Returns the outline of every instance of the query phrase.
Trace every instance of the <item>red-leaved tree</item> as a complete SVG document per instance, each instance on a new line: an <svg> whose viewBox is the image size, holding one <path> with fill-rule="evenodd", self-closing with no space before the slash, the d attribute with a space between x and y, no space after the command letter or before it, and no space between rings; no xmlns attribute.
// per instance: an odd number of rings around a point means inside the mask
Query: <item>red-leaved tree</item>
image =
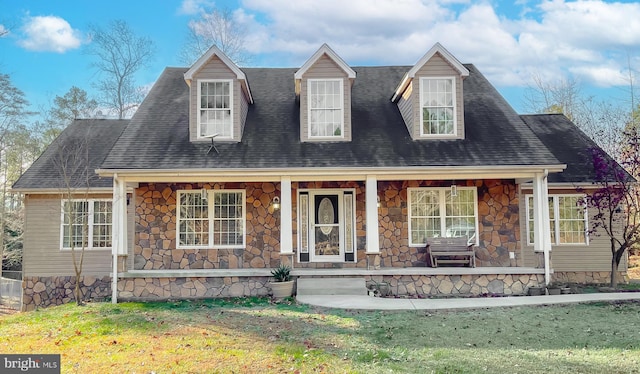
<svg viewBox="0 0 640 374"><path fill-rule="evenodd" d="M601 149L597 148L592 149L591 153L595 175L594 188L585 192L587 197L585 203L591 212L589 233L593 235L606 235L609 239L612 256L610 286L616 288L618 281L618 268L621 260L628 250L640 243L640 190L634 177L638 177L640 170L640 138L636 130L625 133L627 144L624 148L619 164Z"/></svg>

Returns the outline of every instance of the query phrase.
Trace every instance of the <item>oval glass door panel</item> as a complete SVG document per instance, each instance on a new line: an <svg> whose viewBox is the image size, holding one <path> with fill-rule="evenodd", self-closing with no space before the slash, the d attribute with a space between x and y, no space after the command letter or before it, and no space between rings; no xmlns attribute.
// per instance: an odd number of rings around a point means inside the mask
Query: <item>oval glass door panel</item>
<svg viewBox="0 0 640 374"><path fill-rule="evenodd" d="M333 228L334 227L328 226L323 225L330 225L334 224L334 214L335 212L334 207L330 199L325 196L321 201L319 205L318 212L318 224L322 225L321 230L325 235L329 235Z"/></svg>

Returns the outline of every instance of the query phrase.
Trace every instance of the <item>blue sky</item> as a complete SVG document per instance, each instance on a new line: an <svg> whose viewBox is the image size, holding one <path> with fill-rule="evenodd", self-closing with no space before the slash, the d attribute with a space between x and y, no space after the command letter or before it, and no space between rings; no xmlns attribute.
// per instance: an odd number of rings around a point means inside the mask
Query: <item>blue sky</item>
<svg viewBox="0 0 640 374"><path fill-rule="evenodd" d="M252 66L301 66L325 41L351 66L393 64L412 65L436 42L440 42L463 63L474 63L519 112L528 112L523 92L536 75L549 82L570 78L578 81L585 92L607 100L624 100L629 66L636 70L640 69L640 3L636 1L576 1L560 0L544 1L386 0L247 0L227 1L195 0L120 0L98 1L76 0L0 0L0 32L9 31L0 41L0 72L10 74L14 85L23 90L35 111L48 107L54 96L65 94L73 84L94 94L91 82L96 76L90 65L91 57L84 54L83 49L89 41L86 33L90 24L103 26L113 19L126 20L137 34L150 37L156 44L157 52L152 64L136 76L138 85L150 87L166 66L183 66L178 56L185 41L189 22L198 19L200 14L214 6L232 9L235 19L246 27L246 48L253 57Z"/></svg>

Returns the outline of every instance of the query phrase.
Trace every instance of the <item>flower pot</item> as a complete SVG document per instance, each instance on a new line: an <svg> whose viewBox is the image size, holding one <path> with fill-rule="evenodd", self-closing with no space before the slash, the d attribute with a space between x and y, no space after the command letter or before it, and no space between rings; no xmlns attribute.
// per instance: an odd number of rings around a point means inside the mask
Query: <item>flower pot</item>
<svg viewBox="0 0 640 374"><path fill-rule="evenodd" d="M557 287L548 287L547 290L549 295L560 295L561 293L561 288Z"/></svg>
<svg viewBox="0 0 640 374"><path fill-rule="evenodd" d="M529 295L534 296L539 296L543 294L544 294L544 289L543 287L533 286L531 287L529 287L528 292Z"/></svg>
<svg viewBox="0 0 640 374"><path fill-rule="evenodd" d="M295 283L292 279L291 281L279 282L271 282L270 285L272 292L273 298L280 299L292 296Z"/></svg>

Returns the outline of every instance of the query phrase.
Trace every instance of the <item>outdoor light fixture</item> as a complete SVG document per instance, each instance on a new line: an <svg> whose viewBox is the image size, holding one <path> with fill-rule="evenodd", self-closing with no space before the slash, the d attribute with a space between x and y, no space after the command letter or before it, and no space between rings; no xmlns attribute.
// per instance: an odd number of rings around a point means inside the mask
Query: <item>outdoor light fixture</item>
<svg viewBox="0 0 640 374"><path fill-rule="evenodd" d="M454 183L454 185L451 185L451 195L452 197L456 197L457 195L457 187Z"/></svg>
<svg viewBox="0 0 640 374"><path fill-rule="evenodd" d="M381 205L380 202L380 196L377 196L377 206L379 209Z"/></svg>
<svg viewBox="0 0 640 374"><path fill-rule="evenodd" d="M279 210L280 208L280 200L278 196L275 196L273 199L272 206L274 210Z"/></svg>
<svg viewBox="0 0 640 374"><path fill-rule="evenodd" d="M201 191L201 199L203 200L207 200L208 194L207 190L203 188Z"/></svg>

